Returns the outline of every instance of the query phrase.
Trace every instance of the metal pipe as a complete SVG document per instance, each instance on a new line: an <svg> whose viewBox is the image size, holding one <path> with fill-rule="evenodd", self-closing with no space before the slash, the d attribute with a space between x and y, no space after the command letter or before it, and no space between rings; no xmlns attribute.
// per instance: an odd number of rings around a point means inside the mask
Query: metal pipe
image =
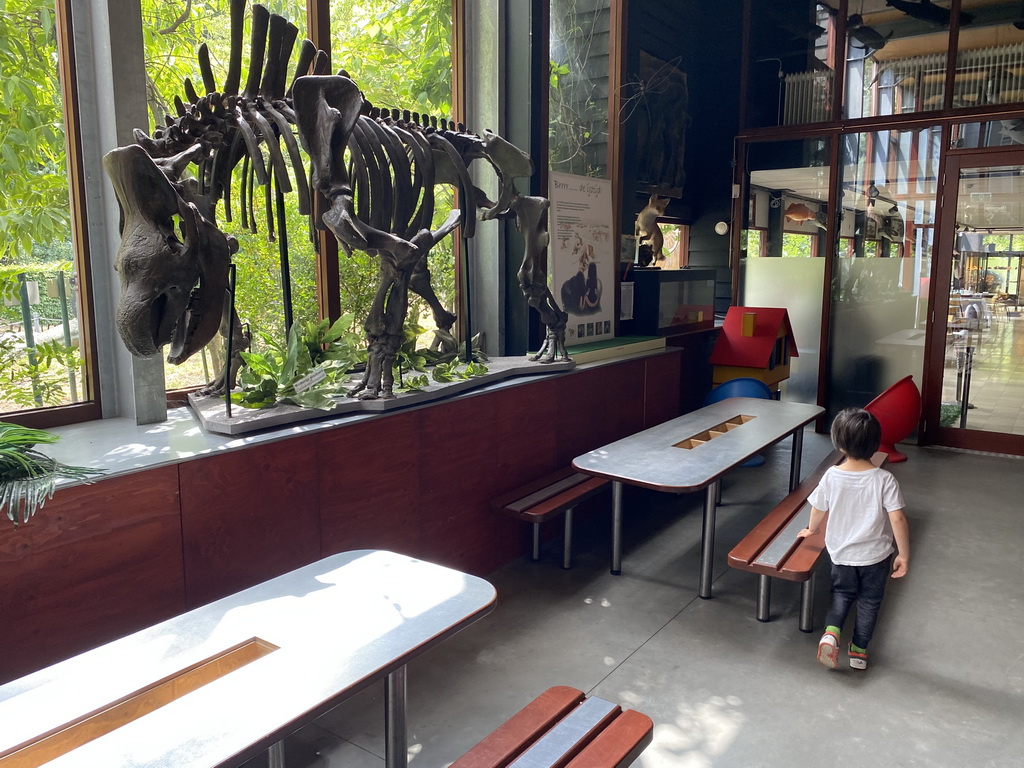
<svg viewBox="0 0 1024 768"><path fill-rule="evenodd" d="M385 716L385 768L407 768L408 761L406 704L407 692L407 669L404 664L386 677L384 694Z"/></svg>
<svg viewBox="0 0 1024 768"><path fill-rule="evenodd" d="M967 414L969 407L969 397L971 378L971 372L973 361L974 346L967 346L965 353L963 388L961 403L960 428L962 429L967 427Z"/></svg>
<svg viewBox="0 0 1024 768"><path fill-rule="evenodd" d="M799 485L802 459L803 427L794 430L791 460L791 469L789 485L790 492Z"/></svg>
<svg viewBox="0 0 1024 768"><path fill-rule="evenodd" d="M813 597L816 574L812 572L810 578L801 584L801 597L799 627L802 632L811 632L813 629Z"/></svg>
<svg viewBox="0 0 1024 768"><path fill-rule="evenodd" d="M285 768L286 764L285 762L284 741L282 740L270 746L267 751L268 761L268 768Z"/></svg>
<svg viewBox="0 0 1024 768"><path fill-rule="evenodd" d="M36 372L37 360L35 353L34 330L32 324L32 316L27 283L27 276L24 272L16 276L19 283L23 329L29 363L33 371L31 375L33 397L37 405L42 406L43 401L39 386L38 372Z"/></svg>
<svg viewBox="0 0 1024 768"><path fill-rule="evenodd" d="M701 569L699 581L699 596L703 599L710 599L712 595L713 563L716 515L717 505L716 501L721 481L720 477L707 486L703 522L703 527L701 551Z"/></svg>
<svg viewBox="0 0 1024 768"><path fill-rule="evenodd" d="M275 176L277 222L282 292L285 327L286 336L290 332L293 322L292 292L290 276L289 251L284 197L279 177Z"/></svg>
<svg viewBox="0 0 1024 768"><path fill-rule="evenodd" d="M771 587L770 578L764 574L759 574L758 579L756 618L759 622L766 622L770 621L770 603Z"/></svg>
<svg viewBox="0 0 1024 768"><path fill-rule="evenodd" d="M226 357L224 371L224 392L226 417L230 419L232 415L231 392L231 376L233 351L233 337L235 306L236 272L236 265L232 263L229 267L229 286L226 298L226 307L228 332L226 336L225 346Z"/></svg>
<svg viewBox="0 0 1024 768"><path fill-rule="evenodd" d="M612 554L611 575L621 575L621 538L623 482L613 480L612 487Z"/></svg>
<svg viewBox="0 0 1024 768"><path fill-rule="evenodd" d="M58 272L57 285L63 331L64 345L70 349L72 345L72 339L70 327L70 319L64 271L62 270ZM67 366L71 401L74 403L78 402L77 386L75 370L74 366Z"/></svg>
<svg viewBox="0 0 1024 768"><path fill-rule="evenodd" d="M572 565L572 543L573 515L574 507L571 507L565 511L563 549L563 569L571 569Z"/></svg>

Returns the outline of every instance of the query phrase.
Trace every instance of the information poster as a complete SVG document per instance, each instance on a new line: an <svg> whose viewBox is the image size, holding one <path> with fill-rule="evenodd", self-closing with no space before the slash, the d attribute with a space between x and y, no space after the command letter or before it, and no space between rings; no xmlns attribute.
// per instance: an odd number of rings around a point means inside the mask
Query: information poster
<svg viewBox="0 0 1024 768"><path fill-rule="evenodd" d="M612 201L612 186L608 180L551 172L551 208L550 225L551 235L550 280L552 293L569 316L566 332L566 343L571 346L614 337L615 284L618 256L618 240L613 238Z"/></svg>

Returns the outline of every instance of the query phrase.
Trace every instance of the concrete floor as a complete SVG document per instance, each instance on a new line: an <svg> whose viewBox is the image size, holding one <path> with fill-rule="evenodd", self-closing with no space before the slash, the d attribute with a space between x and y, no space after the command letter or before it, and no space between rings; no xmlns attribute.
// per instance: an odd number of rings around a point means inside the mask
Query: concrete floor
<svg viewBox="0 0 1024 768"><path fill-rule="evenodd" d="M736 469L725 481L716 542L714 599L696 598L702 495L671 496L627 488L622 577L608 574L609 515L600 510L577 520L576 565L570 572L560 569L560 540L549 541L541 563L518 560L490 576L500 595L495 612L416 661L409 668L410 766L443 768L536 695L553 684L566 684L649 714L655 722L654 742L635 764L644 768L703 768L847 765L1007 767L1024 765L1024 523L1024 463L1019 459L904 446L910 461L890 467L903 486L911 528L912 558L909 576L891 583L871 649L871 669L861 672L845 665L830 673L814 661L818 634L802 634L797 627L799 586L774 581L771 623L754 619L756 576L727 568L726 553L764 512L784 495L790 454L788 442L769 450L765 467ZM286 740L288 767L379 768L383 765L382 689L377 685ZM825 436L806 434L803 471L811 469L830 448ZM827 570L821 570L815 605L815 622L821 622L828 597Z"/></svg>

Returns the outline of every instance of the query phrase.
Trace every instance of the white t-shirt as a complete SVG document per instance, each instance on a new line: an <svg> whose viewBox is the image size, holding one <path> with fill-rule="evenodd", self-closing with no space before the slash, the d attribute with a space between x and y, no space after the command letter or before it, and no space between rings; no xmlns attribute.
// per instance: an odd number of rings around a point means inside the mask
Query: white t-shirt
<svg viewBox="0 0 1024 768"><path fill-rule="evenodd" d="M808 500L815 508L829 512L824 541L833 564L859 566L872 565L880 562L896 550L888 513L904 508L904 501L897 482L891 473L880 468L863 471L849 471L830 466L815 490L809 495Z"/></svg>

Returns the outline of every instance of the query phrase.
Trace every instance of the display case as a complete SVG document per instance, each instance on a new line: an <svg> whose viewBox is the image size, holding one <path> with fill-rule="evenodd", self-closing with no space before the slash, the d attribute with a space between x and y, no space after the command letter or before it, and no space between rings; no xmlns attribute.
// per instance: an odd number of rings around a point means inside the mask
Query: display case
<svg viewBox="0 0 1024 768"><path fill-rule="evenodd" d="M657 268L633 268L623 283L632 282L632 318L620 321L620 334L625 335L661 335L666 336L714 327L715 273L714 269L693 269L665 270Z"/></svg>

